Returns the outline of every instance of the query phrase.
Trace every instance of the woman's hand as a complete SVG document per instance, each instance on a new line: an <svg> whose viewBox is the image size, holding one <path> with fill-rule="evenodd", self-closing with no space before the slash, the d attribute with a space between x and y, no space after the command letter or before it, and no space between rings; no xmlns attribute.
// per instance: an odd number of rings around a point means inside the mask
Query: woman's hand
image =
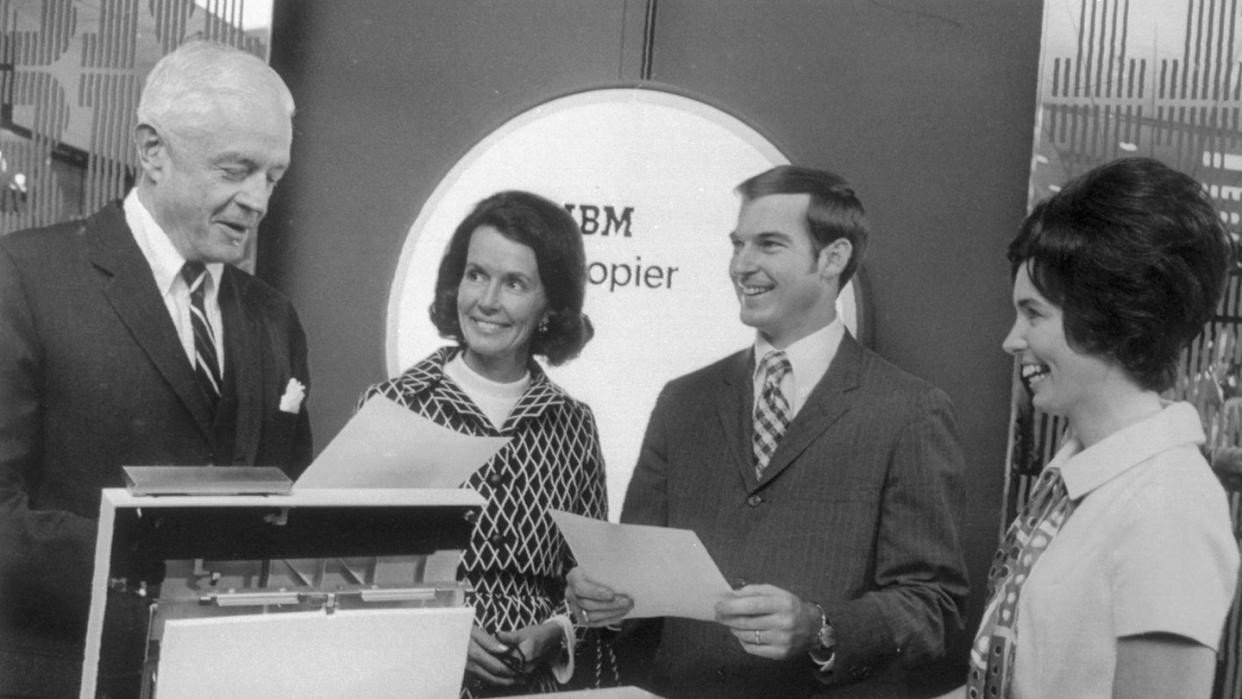
<svg viewBox="0 0 1242 699"><path fill-rule="evenodd" d="M561 647L562 627L553 620L540 625L530 626L507 632L498 632L495 637L476 626L472 629L466 669L467 675L487 684L499 686L513 686L529 673L553 659Z"/></svg>
<svg viewBox="0 0 1242 699"><path fill-rule="evenodd" d="M471 631L466 670L468 676L487 684L501 686L512 686L518 681L524 668L518 666L512 659L519 657L510 647L476 625Z"/></svg>
<svg viewBox="0 0 1242 699"><path fill-rule="evenodd" d="M528 672L554 660L561 648L564 632L562 626L553 620L545 623L506 632L499 632L496 637L504 644L517 647L526 661L525 671Z"/></svg>

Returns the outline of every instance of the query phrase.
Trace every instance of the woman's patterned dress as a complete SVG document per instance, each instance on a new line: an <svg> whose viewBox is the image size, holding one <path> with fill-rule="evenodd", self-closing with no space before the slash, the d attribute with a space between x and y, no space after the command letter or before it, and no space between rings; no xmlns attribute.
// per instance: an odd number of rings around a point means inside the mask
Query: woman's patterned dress
<svg viewBox="0 0 1242 699"><path fill-rule="evenodd" d="M604 468L596 424L590 408L553 383L533 360L530 364L531 382L499 430L442 369L461 349L445 346L399 376L370 387L363 396L363 402L380 394L439 424L467 435L511 438L509 442L461 485L480 493L487 501L458 569L458 579L471 586L476 623L490 634L545 622L557 614L569 614L564 596L564 576L574 564L569 548L546 510L559 509L598 519L607 519L607 504ZM582 670L594 665L596 678L609 684L614 674L611 650L599 647L600 637L590 633L590 642L578 644L577 662ZM517 694L554 691L559 687L546 666L513 691ZM497 688L464 687L463 696L497 695ZM581 642L585 630L575 629Z"/></svg>

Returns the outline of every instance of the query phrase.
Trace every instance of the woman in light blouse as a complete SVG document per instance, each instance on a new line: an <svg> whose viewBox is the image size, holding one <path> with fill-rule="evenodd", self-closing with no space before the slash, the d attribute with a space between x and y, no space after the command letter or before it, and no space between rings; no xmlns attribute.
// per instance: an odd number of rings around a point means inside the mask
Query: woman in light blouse
<svg viewBox="0 0 1242 699"><path fill-rule="evenodd" d="M988 576L989 603L972 650L967 697L1207 697L1211 693L1218 643L1238 578L1238 546L1232 535L1226 495L1201 453L1205 433L1191 404L1163 400L1161 393L1171 387L1181 352L1211 318L1224 288L1233 250L1215 209L1199 182L1152 159L1118 160L1089 171L1034 208L1009 248L1016 319L1002 346L1019 360L1021 378L1038 410L1066 418L1067 437L1033 489L1027 506L1010 528Z"/></svg>

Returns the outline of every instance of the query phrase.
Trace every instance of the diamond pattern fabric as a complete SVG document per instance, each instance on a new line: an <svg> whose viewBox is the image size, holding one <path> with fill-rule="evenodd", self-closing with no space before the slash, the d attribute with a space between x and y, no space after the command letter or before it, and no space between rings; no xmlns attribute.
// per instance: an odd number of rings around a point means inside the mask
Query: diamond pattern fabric
<svg viewBox="0 0 1242 699"><path fill-rule="evenodd" d="M552 507L599 519L608 517L602 454L595 422L589 407L566 394L532 361L530 368L532 380L499 431L457 384L443 374L443 367L459 350L446 346L395 378L370 387L361 400L380 394L439 424L472 436L508 436L513 439L461 485L478 491L487 501L458 569L458 578L474 588L469 598L474 605L477 624L490 633L542 623L556 614L569 614L564 598L564 576L574 564L570 550L546 511ZM557 683L546 671L534 677L528 691L554 691Z"/></svg>

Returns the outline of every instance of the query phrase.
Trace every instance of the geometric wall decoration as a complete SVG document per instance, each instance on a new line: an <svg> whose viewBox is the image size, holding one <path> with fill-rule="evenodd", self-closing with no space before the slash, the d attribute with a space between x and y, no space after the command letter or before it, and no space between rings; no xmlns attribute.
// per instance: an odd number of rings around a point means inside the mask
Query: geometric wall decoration
<svg viewBox="0 0 1242 699"><path fill-rule="evenodd" d="M127 191L134 179L135 165L131 136L135 110L144 77L158 59L188 39L205 38L237 46L268 60L272 0L0 0L0 234L89 214Z"/></svg>

